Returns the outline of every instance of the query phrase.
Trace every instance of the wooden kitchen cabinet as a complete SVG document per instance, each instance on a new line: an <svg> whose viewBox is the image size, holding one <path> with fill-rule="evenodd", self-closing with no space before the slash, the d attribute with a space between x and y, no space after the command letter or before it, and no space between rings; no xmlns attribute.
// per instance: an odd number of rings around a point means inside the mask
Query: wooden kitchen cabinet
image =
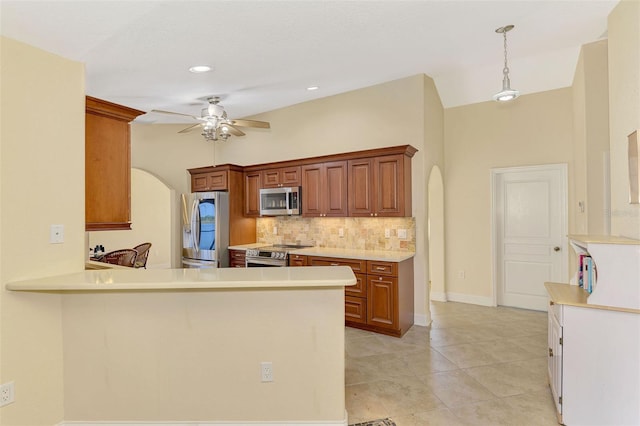
<svg viewBox="0 0 640 426"><path fill-rule="evenodd" d="M411 216L412 212L411 197L411 171L410 166L411 158L404 154L391 155L368 158L349 160L348 165L348 182L349 204L348 208L349 216L356 217L396 217Z"/></svg>
<svg viewBox="0 0 640 426"><path fill-rule="evenodd" d="M302 181L302 215L306 217L347 217L347 161L330 162L307 165L301 167Z"/></svg>
<svg viewBox="0 0 640 426"><path fill-rule="evenodd" d="M253 172L244 172L244 215L248 217L260 217L260 196L259 192L261 184L261 174L258 170Z"/></svg>
<svg viewBox="0 0 640 426"><path fill-rule="evenodd" d="M229 267L234 268L242 268L246 267L246 250L241 250L229 249Z"/></svg>
<svg viewBox="0 0 640 426"><path fill-rule="evenodd" d="M216 168L212 167L207 167L195 169L189 169L191 176L191 191L194 192L219 191L228 191L229 187L228 174L229 176L229 168L224 166L220 166Z"/></svg>
<svg viewBox="0 0 640 426"><path fill-rule="evenodd" d="M269 169L261 171L261 187L264 188L291 187L296 187L301 185L301 169L298 165L293 167L289 167L274 169Z"/></svg>
<svg viewBox="0 0 640 426"><path fill-rule="evenodd" d="M294 267L307 266L308 262L307 256L303 255L294 254L290 254L289 257L288 262L289 260L289 265L287 266Z"/></svg>
<svg viewBox="0 0 640 426"><path fill-rule="evenodd" d="M413 258L398 262L308 256L308 266L350 266L356 277L357 285L345 287L345 324L349 326L400 337L413 325L414 306L413 263Z"/></svg>
<svg viewBox="0 0 640 426"><path fill-rule="evenodd" d="M87 231L131 229L130 195L131 191L130 163L130 122L145 112L87 96L85 106L85 227Z"/></svg>

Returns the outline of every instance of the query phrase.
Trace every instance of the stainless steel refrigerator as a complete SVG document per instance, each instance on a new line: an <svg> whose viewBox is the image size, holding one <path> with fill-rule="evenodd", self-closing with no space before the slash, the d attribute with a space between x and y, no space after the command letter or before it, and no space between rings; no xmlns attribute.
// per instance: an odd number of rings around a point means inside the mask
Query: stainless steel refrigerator
<svg viewBox="0 0 640 426"><path fill-rule="evenodd" d="M229 205L228 192L198 192L193 194L182 194L183 233L182 268L205 268L228 267L229 223Z"/></svg>

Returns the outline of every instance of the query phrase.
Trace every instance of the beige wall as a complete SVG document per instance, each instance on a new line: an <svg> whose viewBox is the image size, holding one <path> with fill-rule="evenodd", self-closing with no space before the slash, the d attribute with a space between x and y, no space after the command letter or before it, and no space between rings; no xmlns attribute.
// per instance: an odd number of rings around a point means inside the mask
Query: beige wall
<svg viewBox="0 0 640 426"><path fill-rule="evenodd" d="M610 132L611 190L611 235L620 235L640 239L640 204L632 205L628 203L629 182L627 157L628 135L634 131L640 129L640 1L622 0L609 15L608 25L609 83Z"/></svg>
<svg viewBox="0 0 640 426"><path fill-rule="evenodd" d="M174 190L166 185L155 176L141 169L131 168L131 214L132 230L88 232L88 247L92 248L99 244L103 245L107 252L123 248L131 248L146 241L152 243L147 264L147 269L163 268L180 267L180 263L176 259L175 252L179 250L172 242L172 235L174 225L173 214L177 198Z"/></svg>
<svg viewBox="0 0 640 426"><path fill-rule="evenodd" d="M48 276L83 270L84 260L84 70L82 65L5 38L0 38L1 82L0 179L2 183L0 194L2 213L0 227L0 382L15 381L16 402L0 409L0 425L54 425L63 419L63 393L61 303L60 296L52 294L13 293L3 289L7 282L27 278ZM49 244L49 228L51 224L64 224L64 244Z"/></svg>
<svg viewBox="0 0 640 426"><path fill-rule="evenodd" d="M490 168L559 163L569 163L569 179L571 183L573 150L572 143L572 108L571 89L567 88L522 96L514 102L503 104L490 101L482 103L445 110L445 166L444 181L445 191L446 291L450 300L463 300L473 303L492 304L491 245L491 221ZM460 278L458 274L460 270L465 270L465 278ZM569 206L573 204L573 195L569 193Z"/></svg>
<svg viewBox="0 0 640 426"><path fill-rule="evenodd" d="M342 287L319 289L279 289L230 291L146 292L64 294L63 299L65 421L141 421L152 422L217 421L290 423L331 421L335 424L344 419L345 407L344 378L344 291ZM273 362L274 381L270 383L260 383L260 362Z"/></svg>
<svg viewBox="0 0 640 426"><path fill-rule="evenodd" d="M581 49L572 87L574 122L574 188L575 200L573 225L569 233L602 235L608 233L610 227L609 218L609 188L605 186L609 179L609 122L607 40L603 40L585 45ZM584 212L576 204L583 202Z"/></svg>
<svg viewBox="0 0 640 426"><path fill-rule="evenodd" d="M176 132L186 126L179 125L148 125L134 124L132 135L132 164L158 175L179 192L188 192L187 168L228 163L247 165L383 147L410 144L419 150L412 160L413 214L416 224L415 293L415 311L421 323L428 322L428 310L426 284L428 279L426 233L426 188L430 169L435 163L444 166L442 156L443 114L441 104L433 80L423 74L284 108L251 117L271 122L271 130L249 129L246 136L209 144L196 132L181 135Z"/></svg>

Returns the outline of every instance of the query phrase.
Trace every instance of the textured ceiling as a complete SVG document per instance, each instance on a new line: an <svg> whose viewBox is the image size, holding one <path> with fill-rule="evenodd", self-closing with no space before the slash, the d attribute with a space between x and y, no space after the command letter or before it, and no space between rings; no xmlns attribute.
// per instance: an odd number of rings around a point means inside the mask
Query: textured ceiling
<svg viewBox="0 0 640 426"><path fill-rule="evenodd" d="M489 100L502 86L503 38L493 30L508 23L516 26L508 35L509 59L512 86L524 94L570 86L580 46L606 36L607 15L618 1L570 1L393 1L13 1L1 0L0 5L0 28L3 35L86 64L86 94L143 110L162 109L198 115L207 96L220 95L230 117L238 118L421 73L433 76L444 106L451 107ZM212 72L195 75L186 70L195 64L208 64L214 68ZM169 121L167 116L147 114L142 120ZM305 87L319 85L319 90L309 92Z"/></svg>

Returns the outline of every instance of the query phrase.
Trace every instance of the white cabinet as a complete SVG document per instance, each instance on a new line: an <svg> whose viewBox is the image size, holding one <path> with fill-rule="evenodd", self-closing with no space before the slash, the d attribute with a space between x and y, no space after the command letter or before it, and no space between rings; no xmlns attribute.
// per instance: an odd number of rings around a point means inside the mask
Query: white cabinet
<svg viewBox="0 0 640 426"><path fill-rule="evenodd" d="M561 306L551 304L548 310L548 364L548 377L554 403L555 403L557 412L562 415L562 402L561 398L562 394L562 331L558 317Z"/></svg>
<svg viewBox="0 0 640 426"><path fill-rule="evenodd" d="M560 422L566 425L640 425L640 302L640 241L607 237L573 237L571 243L577 251L591 255L598 271L597 283L591 294L576 285L553 283L544 283L550 298L548 325L549 358L548 363L549 383Z"/></svg>

